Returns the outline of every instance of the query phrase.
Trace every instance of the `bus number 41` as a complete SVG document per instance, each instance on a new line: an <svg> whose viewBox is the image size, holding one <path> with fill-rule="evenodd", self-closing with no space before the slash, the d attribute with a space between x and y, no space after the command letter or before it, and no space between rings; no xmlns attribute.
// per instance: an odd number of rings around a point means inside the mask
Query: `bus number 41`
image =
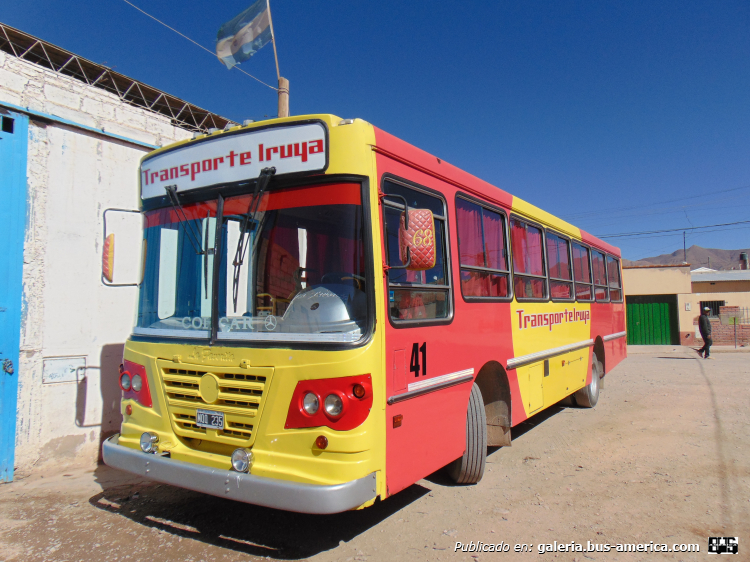
<svg viewBox="0 0 750 562"><path fill-rule="evenodd" d="M421 345L420 347L418 343L413 343L410 364L410 371L413 372L415 377L420 377L420 367L421 369L421 375L426 376L427 361L426 356L426 342ZM422 356L421 361L421 367L420 364L420 359L419 357L420 351Z"/></svg>

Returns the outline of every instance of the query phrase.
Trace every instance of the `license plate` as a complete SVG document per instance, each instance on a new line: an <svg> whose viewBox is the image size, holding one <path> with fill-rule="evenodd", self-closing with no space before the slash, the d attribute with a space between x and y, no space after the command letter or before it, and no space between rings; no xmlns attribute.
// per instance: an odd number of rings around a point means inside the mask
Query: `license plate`
<svg viewBox="0 0 750 562"><path fill-rule="evenodd" d="M199 409L196 413L196 425L199 427L214 429L224 429L224 412L219 412Z"/></svg>

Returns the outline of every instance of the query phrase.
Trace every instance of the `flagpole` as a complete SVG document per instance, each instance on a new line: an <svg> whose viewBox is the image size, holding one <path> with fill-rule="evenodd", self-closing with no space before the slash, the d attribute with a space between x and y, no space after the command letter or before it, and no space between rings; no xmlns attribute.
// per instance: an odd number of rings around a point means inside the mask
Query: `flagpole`
<svg viewBox="0 0 750 562"><path fill-rule="evenodd" d="M273 28L270 4L270 0L266 0L267 4L268 14L273 46L277 73L278 85L278 117L289 117L289 81L286 79L281 77L280 75L277 51L275 40L275 36Z"/></svg>
<svg viewBox="0 0 750 562"><path fill-rule="evenodd" d="M273 46L277 73L277 79L281 79L279 70L279 66L276 45L275 40L275 36L273 28L271 12L270 5L270 0L267 0L267 6L269 18L269 24L271 32Z"/></svg>

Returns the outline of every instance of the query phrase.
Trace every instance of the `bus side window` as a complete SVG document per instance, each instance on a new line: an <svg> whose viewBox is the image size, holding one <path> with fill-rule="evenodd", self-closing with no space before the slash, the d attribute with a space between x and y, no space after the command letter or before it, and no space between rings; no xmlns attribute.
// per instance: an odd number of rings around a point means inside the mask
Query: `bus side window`
<svg viewBox="0 0 750 562"><path fill-rule="evenodd" d="M514 291L517 300L546 300L548 296L545 266L542 229L512 217L511 222L511 235L513 255Z"/></svg>
<svg viewBox="0 0 750 562"><path fill-rule="evenodd" d="M596 301L605 301L609 300L607 280L607 273L605 265L605 254L594 250L592 260L594 277L595 293Z"/></svg>
<svg viewBox="0 0 750 562"><path fill-rule="evenodd" d="M547 231L547 253L550 281L550 292L552 300L573 300L573 294L572 271L570 261L570 246L568 240Z"/></svg>
<svg viewBox="0 0 750 562"><path fill-rule="evenodd" d="M610 298L612 302L622 302L622 296L621 283L619 269L619 260L610 256L607 256L607 270L609 282Z"/></svg>
<svg viewBox="0 0 750 562"><path fill-rule="evenodd" d="M510 298L509 273L507 254L505 220L504 215L464 199L456 197L456 208L461 286L464 298Z"/></svg>
<svg viewBox="0 0 750 562"><path fill-rule="evenodd" d="M573 258L576 300L587 302L593 300L593 292L591 271L590 264L590 252L588 248L573 241Z"/></svg>
<svg viewBox="0 0 750 562"><path fill-rule="evenodd" d="M410 209L418 208L431 209L434 219L435 245L436 258L435 266L428 270L420 271L413 271L406 269L392 269L387 271L388 285L388 306L391 318L395 321L411 321L440 320L450 317L450 284L447 267L446 248L446 222L444 202L439 198L390 180L383 180L383 191L386 195L383 199L384 224L386 233L385 248L388 265L402 266L399 248L399 232L401 216L403 212L403 200L399 197L388 198L389 193L405 197Z"/></svg>

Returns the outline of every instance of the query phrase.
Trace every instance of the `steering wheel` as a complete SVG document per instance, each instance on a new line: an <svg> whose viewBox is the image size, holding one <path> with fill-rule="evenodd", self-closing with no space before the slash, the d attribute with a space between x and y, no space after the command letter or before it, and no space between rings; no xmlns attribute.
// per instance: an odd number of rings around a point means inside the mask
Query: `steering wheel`
<svg viewBox="0 0 750 562"><path fill-rule="evenodd" d="M364 277L347 272L330 272L323 275L320 282L322 284L330 283L333 284L351 280L355 285L358 290L363 291L365 282Z"/></svg>

